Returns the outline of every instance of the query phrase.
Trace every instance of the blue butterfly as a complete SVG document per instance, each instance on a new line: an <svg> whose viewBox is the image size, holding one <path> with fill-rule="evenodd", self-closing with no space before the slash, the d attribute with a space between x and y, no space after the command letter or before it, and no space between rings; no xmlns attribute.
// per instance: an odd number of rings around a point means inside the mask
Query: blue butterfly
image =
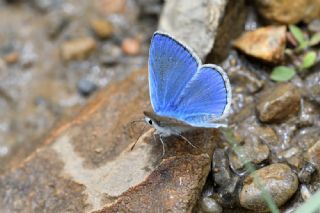
<svg viewBox="0 0 320 213"><path fill-rule="evenodd" d="M149 54L149 88L151 104L154 112L144 112L146 122L153 126L157 131L160 136L176 135L183 136L180 134L193 128L218 128L226 125L219 122L226 117L229 111L231 102L231 89L228 77L221 67L211 64L206 64L202 65L198 56L185 45L178 41L168 34L160 32L155 32L152 39Z"/></svg>

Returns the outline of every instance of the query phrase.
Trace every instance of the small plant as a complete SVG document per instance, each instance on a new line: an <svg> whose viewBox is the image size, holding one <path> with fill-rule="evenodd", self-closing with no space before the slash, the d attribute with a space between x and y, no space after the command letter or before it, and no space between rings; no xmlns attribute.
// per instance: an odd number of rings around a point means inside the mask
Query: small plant
<svg viewBox="0 0 320 213"><path fill-rule="evenodd" d="M310 48L320 43L320 33L315 33L310 37L302 32L301 29L294 25L290 25L289 30L292 35L297 43L294 51L289 49L285 52L289 54L294 54L293 51L297 55L301 62L299 65L288 67L290 66L283 66L283 65L275 67L272 71L270 77L273 80L279 82L283 82L291 80L295 76L297 72L302 72L310 68L316 64L317 60L317 54L315 51L311 51Z"/></svg>

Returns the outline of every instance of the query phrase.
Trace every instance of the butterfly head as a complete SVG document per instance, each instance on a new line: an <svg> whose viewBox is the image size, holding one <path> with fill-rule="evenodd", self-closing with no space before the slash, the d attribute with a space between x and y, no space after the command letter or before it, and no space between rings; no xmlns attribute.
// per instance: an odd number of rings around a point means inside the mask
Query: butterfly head
<svg viewBox="0 0 320 213"><path fill-rule="evenodd" d="M153 114L155 113L148 112L144 112L145 120L146 123L154 127L159 126L159 121L157 120L155 115Z"/></svg>

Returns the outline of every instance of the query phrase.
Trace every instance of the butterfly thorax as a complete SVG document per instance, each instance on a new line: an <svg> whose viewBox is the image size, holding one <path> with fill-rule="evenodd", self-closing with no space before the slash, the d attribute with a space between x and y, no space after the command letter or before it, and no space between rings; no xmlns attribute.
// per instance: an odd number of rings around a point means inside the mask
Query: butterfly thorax
<svg viewBox="0 0 320 213"><path fill-rule="evenodd" d="M160 116L153 112L144 112L146 122L155 128L157 132L156 133L164 137L166 137L172 135L181 135L181 133L191 130L195 128L189 125L182 121L173 118L162 116Z"/></svg>

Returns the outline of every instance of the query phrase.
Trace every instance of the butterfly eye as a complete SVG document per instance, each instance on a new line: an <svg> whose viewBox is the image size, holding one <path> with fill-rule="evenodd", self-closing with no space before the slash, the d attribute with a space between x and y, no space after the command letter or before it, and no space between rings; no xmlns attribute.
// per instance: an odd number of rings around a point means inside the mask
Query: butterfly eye
<svg viewBox="0 0 320 213"><path fill-rule="evenodd" d="M146 123L150 124L148 125L153 125L153 122L150 118L146 117L145 118Z"/></svg>

